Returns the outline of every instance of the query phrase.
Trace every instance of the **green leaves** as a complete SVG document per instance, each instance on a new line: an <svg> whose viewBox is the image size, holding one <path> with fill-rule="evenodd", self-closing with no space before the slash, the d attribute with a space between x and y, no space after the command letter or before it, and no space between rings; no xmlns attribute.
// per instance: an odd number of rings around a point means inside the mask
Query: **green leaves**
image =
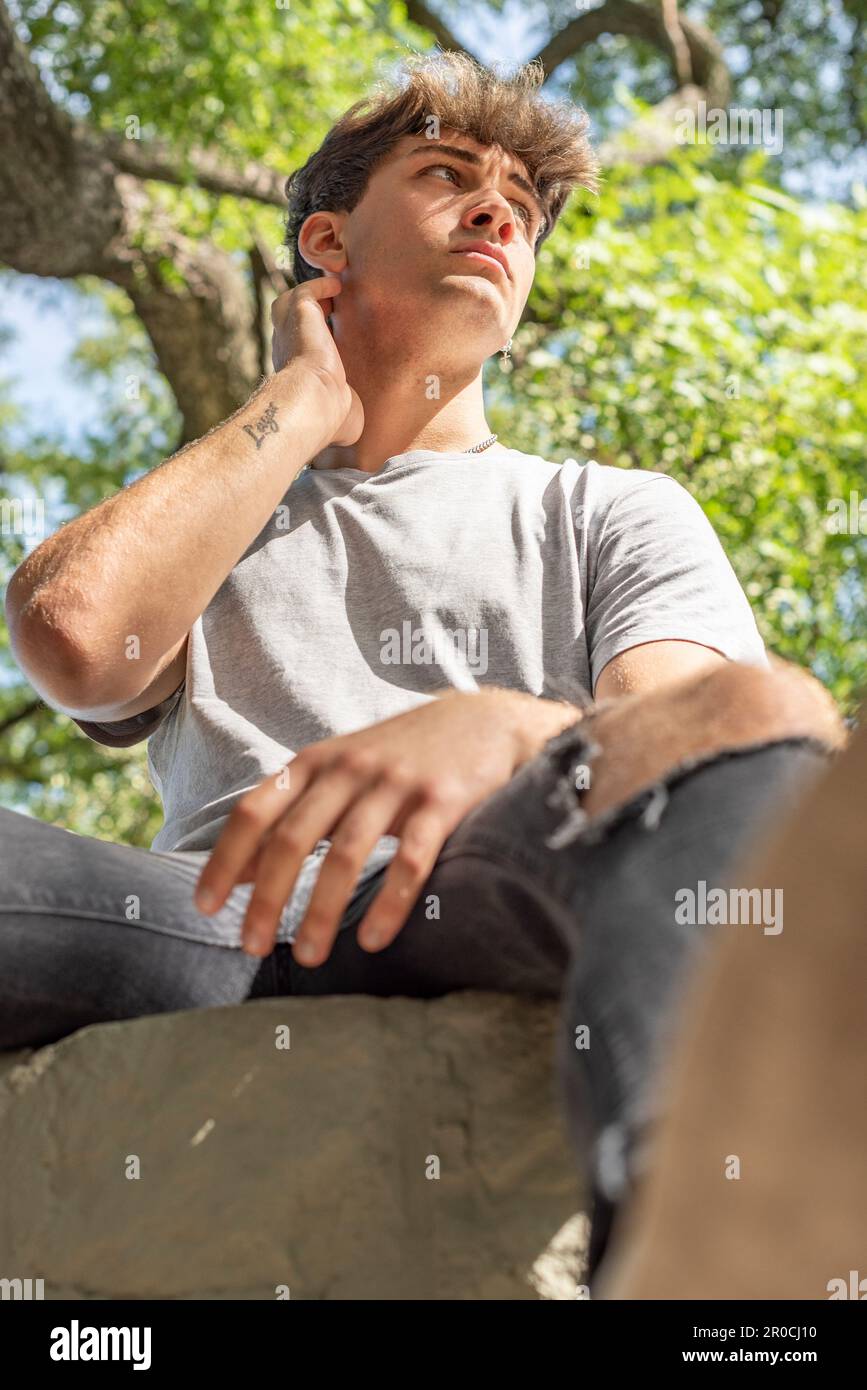
<svg viewBox="0 0 867 1390"><path fill-rule="evenodd" d="M867 291L864 284L867 196L863 184L853 185L851 205L808 203L774 185L781 168L801 166L809 192L817 153L853 148L856 111L839 0L787 0L771 25L742 0L708 0L706 22L729 49L743 41L748 65L736 79L734 102L761 106L787 108L784 155L683 146L671 162L643 174L609 168L598 200L577 192L557 231L543 246L525 319L516 334L512 371L491 367L487 389L491 426L512 446L552 458L582 457L613 465L671 472L701 501L741 579L770 648L813 669L849 712L867 687L867 536L829 528L829 503L867 494ZM18 0L33 56L50 78L50 91L75 114L125 139L156 140L179 157L204 147L235 167L253 159L286 173L303 163L331 125L409 47L423 50L431 35L409 24L399 0L138 0L75 0L75 5ZM100 403L100 426L74 445L43 435L36 421L22 445L9 392L0 376L1 494L45 496L48 530L109 495L174 450L179 428L176 406L126 296L95 281L81 281L81 314L97 322L81 339L73 365ZM160 823L159 803L145 775L145 746L113 751L87 741L69 720L39 705L11 659L5 625L0 622L0 725L12 720L0 743L2 801L86 833L148 845ZM559 72L556 81L592 112L596 137L670 92L670 66L654 48L620 37L605 38ZM255 236L274 249L283 238L279 209L150 182L139 237L152 252L165 246L165 225L194 240L210 240L244 261ZM25 551L20 536L1 535L0 582L3 587ZM580 12L565 0L545 0L552 31ZM467 32L466 6L444 0L437 11ZM844 81L832 90L818 74L840 56ZM159 271L168 286L183 284L179 266L164 258Z"/></svg>
<svg viewBox="0 0 867 1390"><path fill-rule="evenodd" d="M867 685L867 535L834 535L827 526L829 500L867 494L867 295L862 272L867 246L867 209L806 205L757 180L757 160L749 160L744 181L718 178L712 151L684 150L675 163L640 175L624 170L609 180L592 224L572 209L543 248L527 320L516 335L518 364L505 385L497 384L495 428L516 447L554 457L593 457L602 463L671 472L702 502L754 604L765 640L782 655L815 668L847 710ZM543 382L520 350L538 342L548 353ZM589 253L589 268L575 269L576 257Z"/></svg>
<svg viewBox="0 0 867 1390"><path fill-rule="evenodd" d="M76 0L75 6L53 7L43 19L44 0L24 0L20 11L31 32L33 48L51 62L52 90L59 90L96 125L117 134L127 134L131 115L138 119L141 140L161 141L178 151L204 146L240 164L246 156L288 171L315 148L331 121L376 79L378 61L394 51L394 41L375 5L361 0L220 0L139 0L131 7L123 0Z"/></svg>

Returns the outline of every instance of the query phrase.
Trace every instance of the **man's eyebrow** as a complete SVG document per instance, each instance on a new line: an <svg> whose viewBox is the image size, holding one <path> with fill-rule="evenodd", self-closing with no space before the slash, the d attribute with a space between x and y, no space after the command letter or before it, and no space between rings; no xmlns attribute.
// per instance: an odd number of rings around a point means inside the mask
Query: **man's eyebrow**
<svg viewBox="0 0 867 1390"><path fill-rule="evenodd" d="M408 151L405 157L410 157L419 154L429 154L434 151L460 159L474 166L479 166L482 162L481 157L473 151L464 148L441 143L431 140ZM518 187L530 195L536 205L541 217L545 219L545 210L537 192L529 181L516 172L510 172L506 177Z"/></svg>

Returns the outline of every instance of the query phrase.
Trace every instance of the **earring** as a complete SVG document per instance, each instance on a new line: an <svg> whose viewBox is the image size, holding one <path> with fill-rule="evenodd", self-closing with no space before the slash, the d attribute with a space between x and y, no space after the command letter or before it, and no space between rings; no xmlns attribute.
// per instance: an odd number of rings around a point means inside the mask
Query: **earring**
<svg viewBox="0 0 867 1390"><path fill-rule="evenodd" d="M503 367L510 358L513 339L510 337L506 345L501 350L501 364Z"/></svg>

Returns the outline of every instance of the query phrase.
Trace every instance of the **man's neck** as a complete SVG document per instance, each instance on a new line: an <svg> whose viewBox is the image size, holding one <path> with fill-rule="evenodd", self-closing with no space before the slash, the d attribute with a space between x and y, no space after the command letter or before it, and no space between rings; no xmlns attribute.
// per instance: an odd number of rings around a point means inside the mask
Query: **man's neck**
<svg viewBox="0 0 867 1390"><path fill-rule="evenodd" d="M400 372L388 373L370 363L374 371L355 370L348 378L360 396L364 409L364 427L358 442L348 446L329 445L310 462L317 469L350 468L372 473L378 472L387 459L414 450L432 450L438 452L467 452L493 434L485 418L480 368L472 379L447 381L435 372L425 373L407 366Z"/></svg>

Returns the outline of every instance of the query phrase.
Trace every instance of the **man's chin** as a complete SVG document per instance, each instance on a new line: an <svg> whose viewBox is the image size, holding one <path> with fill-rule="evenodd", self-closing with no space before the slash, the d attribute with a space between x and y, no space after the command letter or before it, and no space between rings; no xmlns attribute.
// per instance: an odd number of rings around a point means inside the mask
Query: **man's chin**
<svg viewBox="0 0 867 1390"><path fill-rule="evenodd" d="M506 298L506 287L509 282L498 271L487 268L479 261L459 261L443 275L444 282L477 286L502 303Z"/></svg>
<svg viewBox="0 0 867 1390"><path fill-rule="evenodd" d="M451 313L461 316L460 322L475 332L483 331L490 334L493 324L498 343L504 343L509 335L506 325L508 321L507 310L511 308L507 303L502 289L483 273L479 274L457 271L442 277L438 282L438 302L448 304Z"/></svg>

